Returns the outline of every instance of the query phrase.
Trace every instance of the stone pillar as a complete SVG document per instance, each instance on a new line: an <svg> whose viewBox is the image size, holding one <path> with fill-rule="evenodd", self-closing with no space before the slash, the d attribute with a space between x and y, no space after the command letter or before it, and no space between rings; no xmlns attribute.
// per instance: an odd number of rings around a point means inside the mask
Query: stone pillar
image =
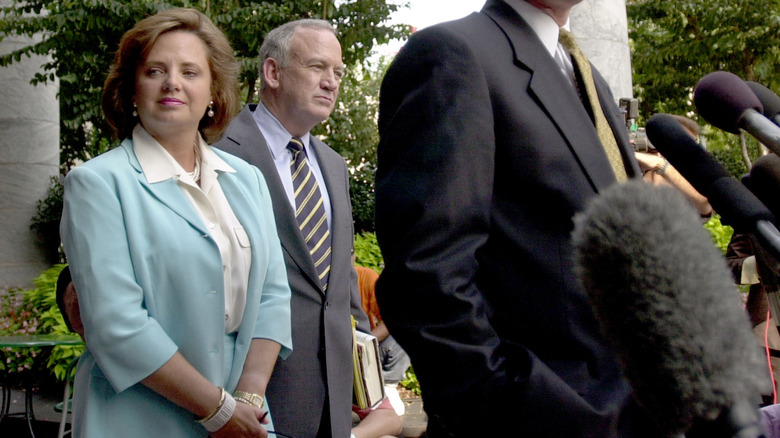
<svg viewBox="0 0 780 438"><path fill-rule="evenodd" d="M15 286L30 287L32 280L48 267L50 262L37 243L35 234L30 229L31 218L36 214L37 203L47 195L51 177L58 174L59 158L59 105L57 97L58 84L32 86L30 82L36 72L41 71L41 65L46 61L46 57L27 58L0 69L0 155L0 288ZM6 54L32 43L29 38L9 37L0 41L0 54ZM11 1L0 0L0 6L9 6Z"/></svg>
<svg viewBox="0 0 780 438"><path fill-rule="evenodd" d="M576 37L583 51L599 71L609 84L615 99L633 97L631 60L628 39L626 0L584 0L572 9L570 22L572 32Z"/></svg>

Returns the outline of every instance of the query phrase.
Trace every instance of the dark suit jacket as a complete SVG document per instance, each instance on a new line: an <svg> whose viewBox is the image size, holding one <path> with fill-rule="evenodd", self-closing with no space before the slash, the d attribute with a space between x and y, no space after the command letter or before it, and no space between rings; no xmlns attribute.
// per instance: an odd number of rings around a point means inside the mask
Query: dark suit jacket
<svg viewBox="0 0 780 438"><path fill-rule="evenodd" d="M354 314L363 330L368 330L368 320L361 308L356 275L351 259L353 247L353 226L347 169L342 157L318 139L311 137L311 146L315 149L332 206L332 261L327 295L323 292L313 263L266 143L252 115L256 105L249 104L231 124L223 138L213 146L240 157L259 168L265 177L271 194L276 224L283 250L291 291L293 352L287 359L277 362L266 393L275 428L280 432L298 438L316 437L327 394L330 408L332 437L348 437L351 429L352 379L351 344L352 340L350 314Z"/></svg>
<svg viewBox="0 0 780 438"><path fill-rule="evenodd" d="M421 385L430 436L487 436L511 430L516 437L629 437L633 415L623 415L632 396L609 344L599 335L595 317L573 271L572 216L615 179L592 122L576 92L529 26L502 0L489 0L480 13L419 31L412 36L391 65L382 83L379 120L380 140L377 180L377 233L386 264L377 288L379 305L389 329L410 356ZM596 73L596 87L632 178L640 174L624 126L605 81Z"/></svg>

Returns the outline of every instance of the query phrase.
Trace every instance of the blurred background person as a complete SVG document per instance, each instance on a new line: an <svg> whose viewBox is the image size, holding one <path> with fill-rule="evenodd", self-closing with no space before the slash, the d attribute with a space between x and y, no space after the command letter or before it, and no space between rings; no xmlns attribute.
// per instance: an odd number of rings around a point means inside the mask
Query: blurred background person
<svg viewBox="0 0 780 438"><path fill-rule="evenodd" d="M103 110L121 145L71 170L66 179L61 233L78 299L87 347L79 363L74 384L74 437L207 437L267 437L263 395L277 357L291 352L290 294L267 186L260 172L242 160L207 146L221 135L239 106L236 85L238 66L227 39L203 13L190 9L171 9L141 20L122 37L103 90Z"/></svg>
<svg viewBox="0 0 780 438"><path fill-rule="evenodd" d="M748 292L745 301L745 309L758 342L764 349L767 356L768 370L768 377L772 382L773 393L764 395L764 404L777 404L777 384L776 377L780 371L780 335L778 331L776 315L772 315L766 285L772 286L777 284L778 272L780 267L774 259L761 248L751 235L744 233L734 232L727 247L726 254L726 260L736 284L748 286ZM757 257L764 257L760 262Z"/></svg>
<svg viewBox="0 0 780 438"><path fill-rule="evenodd" d="M360 409L356 406L353 406L353 410L358 416L360 421L352 429L350 438L392 438L402 436L403 424L401 417L396 412L387 396L376 408Z"/></svg>
<svg viewBox="0 0 780 438"><path fill-rule="evenodd" d="M636 151L635 155L640 167L644 180L653 184L667 184L676 188L685 195L698 211L702 218L708 219L712 215L713 210L707 198L702 195L653 147L649 147L644 151ZM700 130L699 125L693 120L684 116L672 115L684 128L689 135L694 139L698 141Z"/></svg>

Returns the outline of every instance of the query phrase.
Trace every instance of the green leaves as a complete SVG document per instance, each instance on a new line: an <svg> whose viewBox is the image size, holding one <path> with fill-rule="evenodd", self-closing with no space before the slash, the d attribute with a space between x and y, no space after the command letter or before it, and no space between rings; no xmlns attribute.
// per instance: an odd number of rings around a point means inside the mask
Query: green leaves
<svg viewBox="0 0 780 438"><path fill-rule="evenodd" d="M769 85L780 85L780 76L766 68L780 61L776 48L780 45L780 30L777 17L777 3L760 0L716 0L712 1L692 0L671 2L655 0L636 0L627 2L629 25L629 36L632 42L632 62L636 95L640 100L642 113L647 117L663 106L669 112L683 114L693 111L690 94L701 77L716 70L730 71L747 80L753 80Z"/></svg>
<svg viewBox="0 0 780 438"><path fill-rule="evenodd" d="M377 241L376 234L372 232L365 232L356 235L354 244L355 250L355 263L360 266L371 268L380 273L381 273L384 267L384 261Z"/></svg>
<svg viewBox="0 0 780 438"><path fill-rule="evenodd" d="M165 2L149 0L78 0L28 1L14 0L10 7L3 8L4 18L0 22L0 39L24 37L30 38L34 43L0 57L0 67L32 55L45 55L50 59L33 79L33 83L49 83L60 77L61 159L66 169L103 151L96 146L105 144L98 139L110 138L110 131L102 116L100 97L104 80L121 35L141 19L157 11L173 7L195 7L204 12L223 30L230 41L242 66L240 87L248 100L257 101L258 69L256 57L264 35L274 27L297 18L321 18L324 12L338 29L346 63L351 69L362 64L374 46L409 34L408 26L386 25L390 13L400 7L385 0L345 0L340 2L315 0L271 1L221 0L176 0Z"/></svg>
<svg viewBox="0 0 780 438"><path fill-rule="evenodd" d="M633 90L640 103L640 123L655 113L662 112L697 117L692 97L696 85L703 76L718 70L729 71L746 80L756 81L776 90L780 87L780 75L776 68L780 59L780 26L778 2L761 0L682 0L673 2L658 0L628 0L627 6L634 86ZM734 176L738 177L749 169L741 158L740 138L705 128L704 133L708 146L728 167ZM758 156L758 148L750 148L744 152L753 159Z"/></svg>
<svg viewBox="0 0 780 438"><path fill-rule="evenodd" d="M353 183L353 203L359 213L359 229L373 229L373 175L370 163L374 163L378 138L376 127L379 87L386 62L374 67L366 61L373 47L394 39L404 39L410 34L410 26L387 24L388 18L399 6L386 0L326 0L258 1L234 0L176 0L165 2L149 0L14 0L9 7L3 8L4 18L0 22L0 38L30 38L31 44L0 56L0 66L6 66L28 56L43 55L48 59L32 80L33 84L51 83L59 78L61 168L65 172L76 163L85 161L116 145L116 141L110 140L111 132L102 115L101 98L103 83L121 36L139 20L160 10L172 7L196 7L210 17L226 34L241 65L239 86L246 102L257 102L259 89L257 55L265 34L285 22L300 18L326 18L336 26L343 49L344 61L350 73L343 83L338 107L328 121L318 126L315 132L346 158L355 176Z"/></svg>
<svg viewBox="0 0 780 438"><path fill-rule="evenodd" d="M65 265L57 264L43 272L34 280L35 288L26 290L13 289L0 293L0 334L5 335L30 334L65 334L69 333L56 302L56 284L59 274ZM36 381L45 380L51 373L57 380L63 380L66 368L72 359L82 353L84 346L57 346L46 352L48 356L44 367L41 361L36 363L42 368L31 370L40 377ZM0 363L0 368L11 374L11 381L15 380L14 375L31 369L36 355L44 354L41 348L15 349L5 347L6 363Z"/></svg>

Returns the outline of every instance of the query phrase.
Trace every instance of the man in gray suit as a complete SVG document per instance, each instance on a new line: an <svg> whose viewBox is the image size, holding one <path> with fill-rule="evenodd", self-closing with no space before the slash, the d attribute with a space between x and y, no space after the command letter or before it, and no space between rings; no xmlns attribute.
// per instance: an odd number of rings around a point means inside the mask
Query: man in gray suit
<svg viewBox="0 0 780 438"><path fill-rule="evenodd" d="M346 438L350 436L352 395L351 332L350 313L358 319L358 327L368 332L368 320L360 305L356 274L352 266L353 230L347 168L342 157L308 132L315 126L328 118L334 107L344 69L341 48L331 24L321 20L298 20L278 27L267 35L260 50L259 60L262 78L261 103L247 105L215 146L240 157L260 168L271 191L276 223L283 249L292 296L292 318L293 352L288 359L277 363L267 390L267 398L276 431L298 438L331 437ZM296 197L297 179L292 173L301 170L301 161L305 161L302 173L310 173L317 183L313 190L304 189L322 202L312 214L324 211L325 220L319 230L302 233L295 211L301 209L301 197ZM311 235L322 245L316 247L307 245L306 239ZM304 147L298 154L291 151L291 141Z"/></svg>

